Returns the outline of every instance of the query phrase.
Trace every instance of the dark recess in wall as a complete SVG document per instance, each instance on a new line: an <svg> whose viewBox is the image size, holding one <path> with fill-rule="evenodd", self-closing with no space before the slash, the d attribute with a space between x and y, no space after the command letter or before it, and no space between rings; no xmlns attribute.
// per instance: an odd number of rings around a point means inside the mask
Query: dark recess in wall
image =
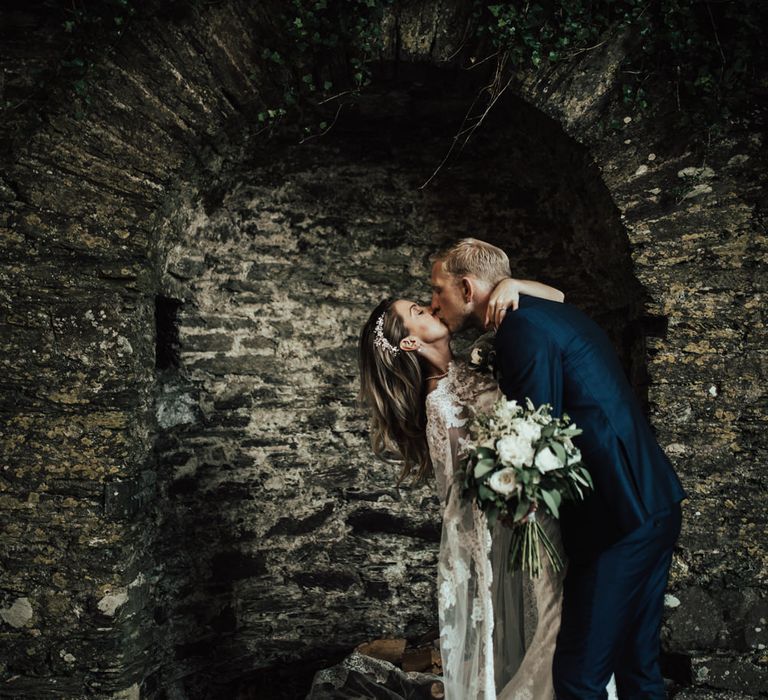
<svg viewBox="0 0 768 700"><path fill-rule="evenodd" d="M155 302L156 353L155 358L155 369L160 370L179 368L179 351L180 347L178 329L178 310L183 305L182 301L156 294Z"/></svg>

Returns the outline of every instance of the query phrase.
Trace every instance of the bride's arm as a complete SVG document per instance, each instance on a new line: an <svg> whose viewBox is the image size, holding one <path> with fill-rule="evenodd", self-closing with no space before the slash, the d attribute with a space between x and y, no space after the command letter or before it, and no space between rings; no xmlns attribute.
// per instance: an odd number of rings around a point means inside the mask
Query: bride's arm
<svg viewBox="0 0 768 700"><path fill-rule="evenodd" d="M486 329L498 328L509 306L515 311L518 307L520 293L559 302L564 302L565 294L558 289L537 281L507 278L498 283L491 294L486 312L485 325Z"/></svg>

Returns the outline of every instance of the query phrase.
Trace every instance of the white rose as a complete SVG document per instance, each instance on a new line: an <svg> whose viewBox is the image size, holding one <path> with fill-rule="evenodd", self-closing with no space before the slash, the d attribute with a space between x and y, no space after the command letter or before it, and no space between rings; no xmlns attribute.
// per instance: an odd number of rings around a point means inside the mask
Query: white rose
<svg viewBox="0 0 768 700"><path fill-rule="evenodd" d="M517 483L515 471L512 467L506 467L492 474L488 480L489 487L496 492L506 497L513 493L517 487Z"/></svg>
<svg viewBox="0 0 768 700"><path fill-rule="evenodd" d="M529 419L517 418L512 423L512 428L523 438L533 443L539 440L542 429L540 425Z"/></svg>
<svg viewBox="0 0 768 700"><path fill-rule="evenodd" d="M496 449L500 460L503 464L518 466L523 465L530 466L534 456L534 449L528 440L516 435L514 436L506 436L500 439L496 443Z"/></svg>
<svg viewBox="0 0 768 700"><path fill-rule="evenodd" d="M535 458L535 465L542 474L552 470L558 469L563 467L563 464L554 452L548 448L545 448L538 453Z"/></svg>

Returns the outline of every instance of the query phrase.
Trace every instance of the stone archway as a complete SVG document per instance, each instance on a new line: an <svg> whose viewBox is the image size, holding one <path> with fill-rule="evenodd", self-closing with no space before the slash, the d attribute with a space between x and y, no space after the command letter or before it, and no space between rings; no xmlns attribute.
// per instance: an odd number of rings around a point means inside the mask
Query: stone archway
<svg viewBox="0 0 768 700"><path fill-rule="evenodd" d="M302 415L303 441L273 443L282 428L292 425L274 385L253 380L275 368L276 348L292 348L299 324L275 314L270 324L252 314L229 328L215 304L224 301L236 310L259 304L266 287L272 312L280 302L266 270L220 255L218 269L179 235L205 235L200 253L236 241L263 241L261 255L278 269L288 261L297 281L323 283L298 261L329 262L318 246L339 230L339 207L360 206L341 198L331 214L314 209L304 219L256 217L251 203L276 192L274 185L250 192L224 184L227 174L269 172L242 156L254 143L243 135L254 86L268 83L253 46L265 24L258 12L232 1L192 16L139 27L116 58L103 60L86 122L76 119L67 102L52 104L48 121L16 148L1 191L9 206L1 224L9 256L2 280L9 340L4 344L13 394L3 435L8 463L3 472L4 574L0 609L9 631L5 686L19 693L137 693L142 680L149 695L225 687L243 671L242 663L278 664L299 657L327 619L293 621L262 593L270 579L325 602L328 592L351 586L372 603L358 630L381 624L380 608L409 589L409 602L430 594L431 578L396 561L404 535L424 544L418 562L429 568L434 523L412 511L399 519L374 504L399 498L381 482L382 474L358 455L354 470L363 476L360 490L334 491L328 486L350 469L342 456L363 446L363 422L337 399L350 388L349 360L333 343L318 347L319 366L300 356L293 370L311 368L312 383L285 378L294 391L309 386L327 410ZM758 137L716 145L705 167L643 123L612 134L603 128L621 49L620 41L584 56L555 76L522 75L515 94L554 119L580 145L569 152L605 220L591 222L588 206L570 212L583 226L548 240L548 249L604 261L610 327L625 313L637 320L628 333L627 367L648 367L648 378L633 370L637 386L647 384L652 421L693 491L688 522L673 573L674 597L665 640L697 684L732 689L733 677L761 677L753 646L744 651L735 640L720 657L721 641L745 635L764 604L763 547L751 497L758 478L747 468L762 449L755 435L760 413L743 405L743 394L764 401L764 391L756 383L762 322L752 299L760 257L753 177ZM417 222L438 232L440 196L427 189L406 233L376 221L348 234L346 266L375 247L387 268L369 266L361 279L368 285L390 282L393 268L404 286L418 292L418 268L431 240L414 236ZM266 489L272 475L253 472L253 456L224 448L225 436L250 433L248 449L266 455L274 446L271 468L289 470L296 486L317 445L306 436L321 435L334 454L297 520L274 509L269 522L252 528L252 489L221 474L247 475ZM308 530L339 538L338 556L350 562L354 550L342 539L348 526L356 538L378 530L391 549L369 563L381 575L349 580L322 561L303 578L295 565L277 566L252 543L268 534L281 556L306 556ZM450 14L425 3L418 12L402 10L386 51L403 64L441 63L457 44ZM541 222L564 222L562 211L580 200L555 189L549 202L515 208L512 203L544 189L533 176L508 178L519 189L499 198L520 237ZM207 489L239 508L206 511L233 540L207 558L196 547L209 522L180 514ZM282 173L289 208L299 210L330 194L305 177L322 166L300 161ZM178 378L172 357L158 372L152 331L156 317L169 332L176 323L187 369L199 367L201 380ZM336 329L347 299L326 290L321 324L310 338L321 341ZM223 296L210 285L191 298L211 304L193 309L175 302L199 276L230 287ZM391 196L378 211L392 213L409 183L370 166ZM333 182L350 182L349 154L334 153L331 139L314 149L334 162ZM602 308L585 279L564 277L564 265L550 267L552 276L573 282L586 308ZM265 241L271 229L291 230L282 255ZM233 655L203 666L213 639ZM213 440L194 449L188 426L199 425ZM713 627L703 633L690 619L705 605ZM253 429L257 405L271 437L260 442ZM272 639L271 651L256 659L252 639ZM728 593L728 576L747 577L743 593ZM449 187L467 188L459 172L444 175ZM186 545L178 552L168 534L184 533ZM529 274L539 271L534 248L528 247ZM226 222L229 205L238 206L238 222ZM225 387L228 370L245 378ZM742 274L742 261L753 261L752 273ZM486 231L503 217L486 216ZM748 557L735 545L752 542ZM734 506L722 516L723 496ZM201 595L219 596L210 607ZM289 311L302 308L289 296ZM740 669L730 677L725 663Z"/></svg>

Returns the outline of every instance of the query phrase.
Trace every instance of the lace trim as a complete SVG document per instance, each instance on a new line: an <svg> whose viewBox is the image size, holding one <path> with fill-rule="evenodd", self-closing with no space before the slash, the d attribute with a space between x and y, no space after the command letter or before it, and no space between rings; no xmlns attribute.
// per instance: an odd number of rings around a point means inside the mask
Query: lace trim
<svg viewBox="0 0 768 700"><path fill-rule="evenodd" d="M456 400L458 396L457 391L459 382L458 377L460 373L455 363L451 362L448 367L448 375L438 381L435 389L427 395L426 400L427 419L433 418L443 422L446 428L463 427L466 423L466 418L461 417L462 409L462 403Z"/></svg>
<svg viewBox="0 0 768 700"><path fill-rule="evenodd" d="M476 397L485 391L497 389L498 385L491 375L473 370L463 361L450 361L447 376L438 381L438 387L427 398L433 395L441 387L454 396L454 400L461 406L471 407Z"/></svg>

